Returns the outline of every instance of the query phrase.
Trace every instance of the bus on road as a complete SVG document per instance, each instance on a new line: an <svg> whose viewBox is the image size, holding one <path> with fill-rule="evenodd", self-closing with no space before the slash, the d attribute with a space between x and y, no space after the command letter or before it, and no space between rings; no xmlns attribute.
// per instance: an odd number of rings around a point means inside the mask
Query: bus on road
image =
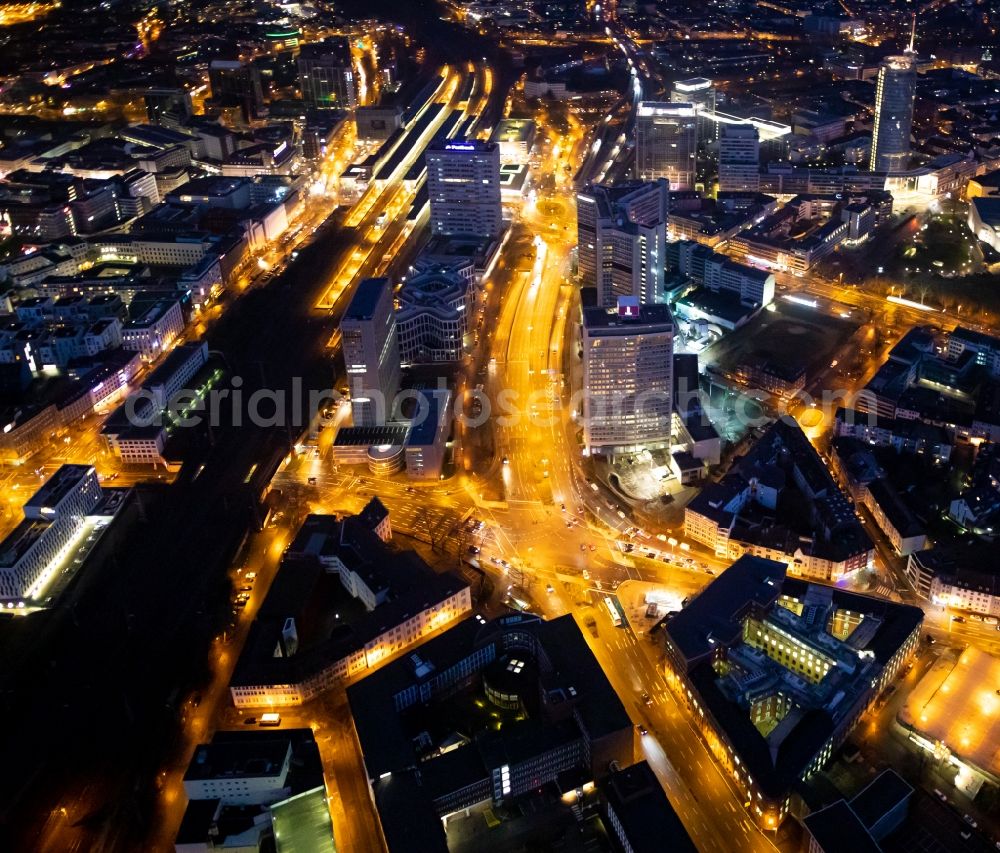
<svg viewBox="0 0 1000 853"><path fill-rule="evenodd" d="M622 614L616 602L609 596L605 596L603 600L604 605L612 622L615 627L621 627L623 624Z"/></svg>

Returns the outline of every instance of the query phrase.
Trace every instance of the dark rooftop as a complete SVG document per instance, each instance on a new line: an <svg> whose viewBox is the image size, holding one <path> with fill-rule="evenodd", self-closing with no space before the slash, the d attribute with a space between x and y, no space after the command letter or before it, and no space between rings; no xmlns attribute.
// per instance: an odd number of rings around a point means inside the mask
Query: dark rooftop
<svg viewBox="0 0 1000 853"><path fill-rule="evenodd" d="M633 853L662 853L667 850L673 853L694 853L697 849L671 805L658 780L647 762L643 761L612 774L602 788L609 807L616 815Z"/></svg>
<svg viewBox="0 0 1000 853"><path fill-rule="evenodd" d="M785 564L763 558L747 555L740 558L714 580L667 624L666 632L673 643L690 662L710 653L718 643L732 643L741 633L743 619L751 605L769 606L779 597L786 572Z"/></svg>
<svg viewBox="0 0 1000 853"><path fill-rule="evenodd" d="M881 848L872 837L865 826L846 801L840 800L825 808L809 815L804 820L805 827L824 853L840 853L845 850L854 853L880 853Z"/></svg>
<svg viewBox="0 0 1000 853"><path fill-rule="evenodd" d="M890 768L884 771L850 801L851 807L866 828L871 831L887 814L913 794L913 787Z"/></svg>
<svg viewBox="0 0 1000 853"><path fill-rule="evenodd" d="M284 736L270 738L257 738L252 741L240 743L227 740L218 740L198 746L184 776L184 780L203 780L221 778L279 777L291 748L289 740Z"/></svg>
<svg viewBox="0 0 1000 853"><path fill-rule="evenodd" d="M235 685L299 683L368 643L395 625L460 591L466 583L451 573L436 573L413 551L393 551L373 532L374 516L370 514L339 519L333 516L309 515L289 546L280 569L255 620L230 682ZM335 557L361 579L377 598L375 609L368 611L351 597L335 574L328 573L319 561ZM274 650L282 641L283 626L288 618L296 618L298 649L290 656L274 657Z"/></svg>
<svg viewBox="0 0 1000 853"><path fill-rule="evenodd" d="M362 280L358 285L352 298L344 314L343 319L358 321L365 321L373 318L376 307L384 292L391 287L389 278L370 278Z"/></svg>
<svg viewBox="0 0 1000 853"><path fill-rule="evenodd" d="M878 666L884 666L922 622L921 609L786 576L786 565L746 554L713 581L665 626L665 638L686 660L687 676L701 703L727 737L746 768L763 791L776 798L784 796L833 733L836 724L828 703L807 709L776 747L761 734L744 707L724 693L712 664L713 653L743 645L743 623L747 617L756 613L785 612L775 605L781 595L802 601L812 594L828 600L833 611L850 611L863 616L864 631L859 627L844 643L853 650L870 652Z"/></svg>

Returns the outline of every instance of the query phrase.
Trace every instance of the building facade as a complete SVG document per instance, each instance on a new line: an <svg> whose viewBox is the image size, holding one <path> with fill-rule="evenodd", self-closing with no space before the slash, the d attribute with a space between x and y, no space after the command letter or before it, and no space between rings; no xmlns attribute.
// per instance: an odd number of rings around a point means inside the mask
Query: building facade
<svg viewBox="0 0 1000 853"><path fill-rule="evenodd" d="M913 54L907 54L887 57L880 66L876 86L875 112L869 168L873 172L889 172L905 170L909 159L916 83L916 72Z"/></svg>
<svg viewBox="0 0 1000 853"><path fill-rule="evenodd" d="M392 417L392 405L399 389L400 358L391 283L387 278L365 279L360 283L341 321L342 344L352 401L352 413L355 426L372 426L382 424Z"/></svg>
<svg viewBox="0 0 1000 853"><path fill-rule="evenodd" d="M468 326L473 309L474 290L468 279L445 270L432 270L410 277L398 292L399 309L396 318L396 326L399 344L399 355L404 364L416 362L452 362L460 360L467 349Z"/></svg>
<svg viewBox="0 0 1000 853"><path fill-rule="evenodd" d="M346 38L337 37L303 46L297 59L298 78L303 101L308 109L327 110L335 109L342 110L356 108L358 101L357 90L349 42Z"/></svg>
<svg viewBox="0 0 1000 853"><path fill-rule="evenodd" d="M24 520L0 543L0 599L30 598L38 591L37 586L43 580L47 570L65 549L69 548L77 534L83 527L86 518L101 501L102 491L94 467L82 465L63 465L52 476L23 506Z"/></svg>
<svg viewBox="0 0 1000 853"><path fill-rule="evenodd" d="M689 103L693 106L698 117L698 141L701 146L715 141L717 137L717 124L714 120L716 108L716 91L712 80L702 77L698 77L674 82L670 100L674 103Z"/></svg>
<svg viewBox="0 0 1000 853"><path fill-rule="evenodd" d="M501 185L500 176L500 149L496 143L477 140L449 140L432 142L426 150L427 181L430 209L431 230L434 235L471 235L490 238L498 236L502 229Z"/></svg>
<svg viewBox="0 0 1000 853"><path fill-rule="evenodd" d="M591 185L577 194L578 269L582 285L596 288L598 306L615 307L619 296L635 296L644 304L663 302L664 265L666 260L667 189L665 182L636 183L615 186Z"/></svg>
<svg viewBox="0 0 1000 853"><path fill-rule="evenodd" d="M583 318L584 401L583 406L585 448L592 454L612 455L669 446L671 441L672 412L674 320L667 305L643 305L634 297L620 297L617 309L585 308Z"/></svg>
<svg viewBox="0 0 1000 853"><path fill-rule="evenodd" d="M697 130L697 118L695 107L690 103L651 102L643 101L639 105L636 117L636 159L635 174L638 179L647 181L663 178L668 181L671 190L694 189L696 176Z"/></svg>
<svg viewBox="0 0 1000 853"><path fill-rule="evenodd" d="M726 124L721 127L719 142L719 191L758 191L760 184L760 144L759 131L751 124Z"/></svg>

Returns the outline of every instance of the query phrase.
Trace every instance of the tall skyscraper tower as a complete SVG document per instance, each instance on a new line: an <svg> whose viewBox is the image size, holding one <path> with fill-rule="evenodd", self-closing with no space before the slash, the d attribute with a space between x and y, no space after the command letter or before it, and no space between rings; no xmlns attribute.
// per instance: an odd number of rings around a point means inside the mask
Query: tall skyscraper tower
<svg viewBox="0 0 1000 853"><path fill-rule="evenodd" d="M144 95L147 118L150 124L175 127L192 116L192 104L190 94L182 88L150 88Z"/></svg>
<svg viewBox="0 0 1000 853"><path fill-rule="evenodd" d="M664 263L666 251L667 191L665 180L651 183L635 182L617 186L591 185L577 195L578 253L578 267L582 285L596 287L599 306L614 307L619 296L635 296L643 303L655 303L663 300Z"/></svg>
<svg viewBox="0 0 1000 853"><path fill-rule="evenodd" d="M237 61L215 60L209 64L209 79L212 98L220 107L239 107L246 121L256 117L263 111L263 90L259 68L255 66Z"/></svg>
<svg viewBox="0 0 1000 853"><path fill-rule="evenodd" d="M391 282L386 278L364 279L359 285L341 321L342 347L351 395L353 422L355 426L374 426L386 423L392 417L392 406L399 389L400 377L400 362Z"/></svg>
<svg viewBox="0 0 1000 853"><path fill-rule="evenodd" d="M471 235L493 238L502 231L502 219L499 146L493 142L478 140L439 140L430 144L426 151L427 181L429 196L431 229L433 234L448 235Z"/></svg>
<svg viewBox="0 0 1000 853"><path fill-rule="evenodd" d="M722 124L719 139L719 159L718 174L720 191L759 191L760 175L760 144L759 133L756 127L748 124Z"/></svg>
<svg viewBox="0 0 1000 853"><path fill-rule="evenodd" d="M715 141L716 136L716 124L713 118L716 108L716 93L712 79L697 77L681 81L676 81L673 85L670 99L672 103L690 103L695 109L698 119L698 142L703 145Z"/></svg>
<svg viewBox="0 0 1000 853"><path fill-rule="evenodd" d="M351 109L357 106L357 92L350 48L347 38L336 37L303 46L297 60L298 77L303 100L310 109Z"/></svg>
<svg viewBox="0 0 1000 853"><path fill-rule="evenodd" d="M690 102L676 103L642 101L639 105L636 118L636 177L641 180L667 179L672 190L692 189L695 185L697 142L697 117L695 108Z"/></svg>
<svg viewBox="0 0 1000 853"><path fill-rule="evenodd" d="M667 305L642 305L636 297L621 297L614 308L585 308L583 314L584 404L584 444L590 454L610 455L669 447L671 440L673 379L673 353L674 321Z"/></svg>
<svg viewBox="0 0 1000 853"><path fill-rule="evenodd" d="M886 57L881 64L877 78L874 122L870 163L870 171L884 172L905 170L909 156L916 82L915 56L913 47L915 30L907 51L902 55Z"/></svg>

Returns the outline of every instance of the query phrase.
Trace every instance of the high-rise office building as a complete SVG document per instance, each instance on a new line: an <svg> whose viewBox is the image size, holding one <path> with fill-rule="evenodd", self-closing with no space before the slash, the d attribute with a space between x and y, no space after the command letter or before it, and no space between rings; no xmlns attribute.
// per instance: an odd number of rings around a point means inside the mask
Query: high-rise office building
<svg viewBox="0 0 1000 853"><path fill-rule="evenodd" d="M342 347L352 401L352 413L354 426L371 426L385 424L392 416L392 406L399 389L400 377L400 361L391 282L386 278L364 279L359 285L341 321Z"/></svg>
<svg viewBox="0 0 1000 853"><path fill-rule="evenodd" d="M602 307L614 307L619 296L636 296L643 304L663 301L663 290L667 213L667 189L666 180L647 183L636 182L617 186L591 185L577 195L578 253L578 268L583 286L594 286L597 291L597 304Z"/></svg>
<svg viewBox="0 0 1000 853"><path fill-rule="evenodd" d="M192 116L192 104L190 94L182 88L150 88L144 95L147 118L150 124L176 127Z"/></svg>
<svg viewBox="0 0 1000 853"><path fill-rule="evenodd" d="M704 144L716 141L716 123L713 118L716 108L716 93L712 79L697 77L681 81L676 81L673 85L670 99L672 103L690 103L695 109L697 115L698 139L699 143Z"/></svg>
<svg viewBox="0 0 1000 853"><path fill-rule="evenodd" d="M583 313L584 405L584 444L590 454L610 455L669 447L671 443L674 321L667 305L642 305L636 297L620 297L615 308L587 307Z"/></svg>
<svg viewBox="0 0 1000 853"><path fill-rule="evenodd" d="M471 235L493 238L502 231L502 219L499 146L493 142L471 139L467 140L439 140L430 144L426 151L427 183L429 195L431 230L435 235Z"/></svg>
<svg viewBox="0 0 1000 853"><path fill-rule="evenodd" d="M719 140L719 159L718 174L720 191L758 191L760 180L760 139L758 130L753 124L724 124L721 128Z"/></svg>
<svg viewBox="0 0 1000 853"><path fill-rule="evenodd" d="M887 57L881 64L877 78L874 122L870 163L870 170L877 172L900 171L906 168L910 152L910 143L916 82L916 73L913 52L908 52L902 55Z"/></svg>
<svg viewBox="0 0 1000 853"><path fill-rule="evenodd" d="M212 99L219 107L240 107L245 121L260 116L263 106L263 91L260 72L256 66L237 61L223 60L213 60L209 66L209 77Z"/></svg>
<svg viewBox="0 0 1000 853"><path fill-rule="evenodd" d="M695 108L690 102L676 103L643 101L639 104L636 119L636 177L643 180L667 179L672 190L694 189L696 176L697 118Z"/></svg>
<svg viewBox="0 0 1000 853"><path fill-rule="evenodd" d="M297 60L298 78L303 100L310 109L352 109L358 105L357 90L349 42L346 38L336 37L303 46Z"/></svg>

